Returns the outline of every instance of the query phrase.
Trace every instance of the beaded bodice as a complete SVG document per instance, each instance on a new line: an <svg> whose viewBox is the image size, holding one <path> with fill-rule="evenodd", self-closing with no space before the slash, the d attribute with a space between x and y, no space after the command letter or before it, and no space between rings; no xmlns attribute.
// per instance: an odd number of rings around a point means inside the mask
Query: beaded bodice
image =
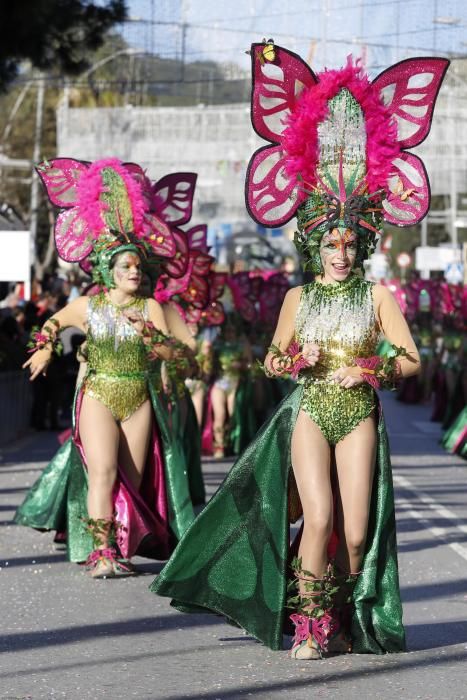
<svg viewBox="0 0 467 700"><path fill-rule="evenodd" d="M354 365L354 357L366 357L375 355L380 336L374 311L372 293L373 283L366 281L355 275L350 275L345 282L330 285L326 285L316 282L303 286L295 323L295 331L298 342L302 345L307 342L318 344L320 351L318 364L303 373L304 379L315 382L327 382L332 372L340 367Z"/></svg>
<svg viewBox="0 0 467 700"><path fill-rule="evenodd" d="M143 317L147 320L147 300L142 298L137 298L129 305L119 306L112 303L103 292L89 299L87 318L88 327L87 336L88 363L90 371L117 374L126 374L136 372L144 372L147 367L147 354L141 338L122 312L126 309L134 309L142 313Z"/></svg>

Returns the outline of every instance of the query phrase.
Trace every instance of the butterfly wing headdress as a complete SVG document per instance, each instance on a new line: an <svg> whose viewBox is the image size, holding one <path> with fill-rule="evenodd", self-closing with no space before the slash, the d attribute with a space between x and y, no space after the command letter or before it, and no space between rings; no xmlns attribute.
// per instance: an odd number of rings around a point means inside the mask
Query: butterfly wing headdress
<svg viewBox="0 0 467 700"><path fill-rule="evenodd" d="M427 213L430 201L429 181L423 162L408 150L423 141L429 133L435 102L450 61L442 58L421 58L407 59L389 68L372 81L350 59L344 69L316 74L299 56L277 45L269 59L264 53L264 44L252 44L251 51L253 81L251 114L253 129L269 143L256 151L250 160L246 181L246 203L250 214L255 221L269 227L281 226L290 220L314 191L320 199L313 208L318 227L334 215L352 221L364 208L372 209L372 197L377 192L381 218L400 227L418 223ZM376 217L360 216L368 225ZM351 109L347 117L337 108Z"/></svg>
<svg viewBox="0 0 467 700"><path fill-rule="evenodd" d="M69 262L82 262L90 255L97 240L104 234L126 238L130 236L145 244L157 257L170 258L175 254L175 245L170 229L162 219L152 214L149 208L142 183L145 176L143 170L135 164L125 163L113 158L96 161L92 163L69 158L58 158L40 164L37 169L52 204L61 209L55 224L55 242L59 256Z"/></svg>

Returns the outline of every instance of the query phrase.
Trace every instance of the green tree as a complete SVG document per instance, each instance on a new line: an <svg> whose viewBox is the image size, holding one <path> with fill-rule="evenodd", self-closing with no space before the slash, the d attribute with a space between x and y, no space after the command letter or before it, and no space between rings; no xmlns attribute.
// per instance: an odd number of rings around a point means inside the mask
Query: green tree
<svg viewBox="0 0 467 700"><path fill-rule="evenodd" d="M13 0L0 3L0 89L4 90L9 83L17 76L22 62L28 60L35 67L41 70L48 70L53 67L66 74L79 74L89 65L88 56L89 52L96 50L103 42L106 32L116 23L124 21L127 15L126 0L109 0L103 3L90 2L89 0Z"/></svg>

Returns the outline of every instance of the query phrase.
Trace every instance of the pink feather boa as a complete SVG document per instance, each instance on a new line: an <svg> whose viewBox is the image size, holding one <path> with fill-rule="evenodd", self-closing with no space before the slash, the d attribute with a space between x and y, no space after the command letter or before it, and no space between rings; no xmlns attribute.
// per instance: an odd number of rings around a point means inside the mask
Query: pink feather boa
<svg viewBox="0 0 467 700"><path fill-rule="evenodd" d="M141 186L124 166L121 161L115 158L96 160L81 177L77 185L77 207L81 216L86 222L96 238L106 226L102 213L108 208L101 197L105 189L102 177L102 171L106 168L112 168L122 179L126 188L132 211L134 224L133 231L138 237L143 237L143 228L146 206Z"/></svg>
<svg viewBox="0 0 467 700"><path fill-rule="evenodd" d="M360 105L364 114L367 138L367 182L371 193L381 188L388 190L387 180L391 175L392 160L400 154L400 148L397 142L397 126L389 110L381 100L379 91L374 88L364 73L359 60L354 65L350 55L345 67L339 70L326 70L318 75L318 83L310 88L304 89L287 121L287 126L282 135L282 146L286 156L286 170L289 176L294 177L300 175L308 187L316 185L316 170L319 154L317 126L328 116L328 102L343 88L347 88Z"/></svg>

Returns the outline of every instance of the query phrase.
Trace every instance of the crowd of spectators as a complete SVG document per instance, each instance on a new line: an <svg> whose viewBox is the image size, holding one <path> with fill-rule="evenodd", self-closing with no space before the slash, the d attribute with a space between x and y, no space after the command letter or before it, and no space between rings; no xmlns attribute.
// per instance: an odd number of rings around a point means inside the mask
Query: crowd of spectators
<svg viewBox="0 0 467 700"><path fill-rule="evenodd" d="M82 293L83 284L78 276L60 273L46 276L42 282L33 281L30 300L24 300L24 284L13 285L3 284L0 288L0 373L10 371L20 371L29 354L27 346L33 328L42 326L53 314ZM78 366L76 355L77 346L83 341L84 337L77 329L67 329L62 332L63 352L49 367L46 376L39 377L32 385L33 397L31 415L31 427L39 430L48 429L54 430L68 427L71 423L71 409Z"/></svg>

